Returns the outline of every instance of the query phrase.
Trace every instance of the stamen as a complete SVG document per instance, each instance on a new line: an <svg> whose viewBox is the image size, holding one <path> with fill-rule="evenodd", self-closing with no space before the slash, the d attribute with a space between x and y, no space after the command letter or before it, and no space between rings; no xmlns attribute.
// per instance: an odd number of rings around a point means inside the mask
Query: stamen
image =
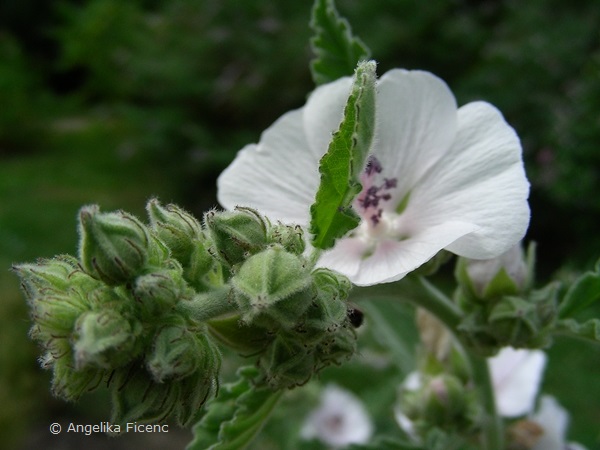
<svg viewBox="0 0 600 450"><path fill-rule="evenodd" d="M375 156L371 155L370 154L365 170L366 174L370 176L374 173L381 173L383 169L380 162L379 161Z"/></svg>
<svg viewBox="0 0 600 450"><path fill-rule="evenodd" d="M383 191L388 191L397 187L397 178L384 178L381 185L370 184L374 181L375 175L383 172L383 168L376 156L370 155L365 170L367 180L363 180L367 185L358 202L375 227L381 220L383 209L379 207L381 202L390 200L392 196L389 192L383 193ZM374 214L368 215L367 210L374 210Z"/></svg>

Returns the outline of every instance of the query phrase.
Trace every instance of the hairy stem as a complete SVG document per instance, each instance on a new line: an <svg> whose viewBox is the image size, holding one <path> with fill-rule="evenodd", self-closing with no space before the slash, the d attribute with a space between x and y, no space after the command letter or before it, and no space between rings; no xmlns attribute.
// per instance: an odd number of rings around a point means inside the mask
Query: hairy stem
<svg viewBox="0 0 600 450"><path fill-rule="evenodd" d="M237 304L230 297L230 289L227 287L223 287L216 290L196 295L190 301L182 301L177 304L177 309L188 317L200 322L204 322L229 313L237 311Z"/></svg>

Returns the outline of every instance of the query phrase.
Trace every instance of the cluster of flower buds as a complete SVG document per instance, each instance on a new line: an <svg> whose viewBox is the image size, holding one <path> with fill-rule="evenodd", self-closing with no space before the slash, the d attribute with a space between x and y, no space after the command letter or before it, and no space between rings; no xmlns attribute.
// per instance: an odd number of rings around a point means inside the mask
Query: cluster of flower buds
<svg viewBox="0 0 600 450"><path fill-rule="evenodd" d="M146 224L124 211L102 213L97 206L85 206L79 213L80 257L65 256L15 266L30 306L33 323L30 334L43 347L42 366L53 370L53 390L56 395L72 400L104 384L113 393L113 422L161 420L171 415L182 424L187 424L210 395L216 391L220 366L220 353L214 339L257 356L265 381L275 388L292 387L308 380L312 374L329 364L338 362L354 353L356 336L348 317L348 308L345 302L350 286L347 279L324 269L312 270L303 255L306 248L301 228L280 224L273 225L252 209L240 208L230 212L208 212L202 224L189 213L174 205L163 206L153 198L146 207L151 223Z"/></svg>
<svg viewBox="0 0 600 450"><path fill-rule="evenodd" d="M205 325L190 319L180 312L177 306L194 298L196 292L186 281L182 265L156 231L125 212L102 213L95 205L80 210L80 259L68 256L16 266L31 308L33 323L30 335L43 346L42 366L53 370L53 392L66 399L75 399L103 384L110 388L114 403L114 421L119 423L129 420L149 421L172 416L182 424L189 422L208 396L215 391L220 363L220 353L210 337Z"/></svg>
<svg viewBox="0 0 600 450"><path fill-rule="evenodd" d="M525 257L519 244L501 256L491 260L472 260L460 258L457 265L456 276L459 286L454 297L465 314L465 318L460 325L458 330L464 341L475 351L483 356L492 356L502 347L511 346L517 348L541 348L550 344L551 332L557 317L557 303L558 285L552 284L538 290L531 290L535 247L531 244Z"/></svg>
<svg viewBox="0 0 600 450"><path fill-rule="evenodd" d="M259 364L269 385L276 389L289 388L306 383L314 373L330 364L339 363L355 353L356 335L349 317L349 308L346 301L351 285L346 278L327 269L312 269L303 255L305 244L302 228L280 224L272 225L255 211L247 208L238 208L230 212L210 212L205 215L205 226L209 231L214 247L209 250L230 274L231 296L237 307L235 316L208 322L215 335L225 338L228 344L242 351L259 355Z"/></svg>

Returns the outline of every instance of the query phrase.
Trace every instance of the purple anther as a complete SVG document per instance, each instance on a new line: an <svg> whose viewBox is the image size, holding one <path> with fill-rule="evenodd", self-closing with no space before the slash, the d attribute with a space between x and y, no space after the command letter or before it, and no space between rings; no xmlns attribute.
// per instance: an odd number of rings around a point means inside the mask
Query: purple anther
<svg viewBox="0 0 600 450"><path fill-rule="evenodd" d="M398 187L397 186L397 179L395 178L384 178L384 181L383 188L387 190Z"/></svg>
<svg viewBox="0 0 600 450"><path fill-rule="evenodd" d="M380 162L379 161L375 156L371 155L372 156L369 156L367 164L365 170L366 174L370 176L371 175L375 173L381 173L383 169Z"/></svg>

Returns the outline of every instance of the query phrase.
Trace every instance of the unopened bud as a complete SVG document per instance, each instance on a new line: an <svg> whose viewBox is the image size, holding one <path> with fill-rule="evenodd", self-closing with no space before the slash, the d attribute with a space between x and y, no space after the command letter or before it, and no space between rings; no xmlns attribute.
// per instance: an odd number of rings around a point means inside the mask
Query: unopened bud
<svg viewBox="0 0 600 450"><path fill-rule="evenodd" d="M276 320L280 317L283 322L292 322L307 309L311 301L310 295L300 295L288 298L307 287L311 281L311 276L302 257L292 254L279 247L271 247L247 259L232 279L232 284L236 292L236 298L244 321L250 322L258 315L265 314Z"/></svg>
<svg viewBox="0 0 600 450"><path fill-rule="evenodd" d="M220 362L217 351L203 329L189 329L183 325L171 325L162 328L155 337L152 352L147 358L147 368L157 382L162 382L167 379L178 380L189 376L199 369L207 373L213 373L217 371Z"/></svg>
<svg viewBox="0 0 600 450"><path fill-rule="evenodd" d="M97 280L84 273L78 265L77 259L69 255L62 255L52 259L42 259L35 263L27 264L21 264L13 266L13 271L21 278L22 287L28 301L32 301L36 298L65 292L70 288L74 286L83 291L92 290L100 284Z"/></svg>
<svg viewBox="0 0 600 450"><path fill-rule="evenodd" d="M158 236L168 247L174 257L186 266L194 249L194 243L201 233L201 225L191 214L179 207L173 204L162 206L157 199L152 199L147 204L146 208L153 228Z"/></svg>
<svg viewBox="0 0 600 450"><path fill-rule="evenodd" d="M142 327L139 322L127 320L116 311L112 310L104 310L100 312L86 312L78 319L74 333L74 341L75 365L78 370L88 367L110 369L118 367L136 358L139 352L138 337L142 331Z"/></svg>
<svg viewBox="0 0 600 450"><path fill-rule="evenodd" d="M269 233L269 241L283 246L288 252L298 255L300 255L304 252L306 245L302 228L298 225L287 225L279 223L270 228Z"/></svg>
<svg viewBox="0 0 600 450"><path fill-rule="evenodd" d="M124 212L100 213L98 206L88 206L81 209L80 214L80 259L84 269L91 275L110 285L124 284L132 279L142 271L148 259L148 249L150 238L147 228L137 219L133 216Z"/></svg>
<svg viewBox="0 0 600 450"><path fill-rule="evenodd" d="M317 366L314 351L301 344L296 338L283 333L279 333L273 342L262 356L259 362L266 374L267 381L271 387L277 389L290 388L304 384L309 381Z"/></svg>
<svg viewBox="0 0 600 450"><path fill-rule="evenodd" d="M267 243L267 223L259 213L251 209L238 207L233 211L227 211L219 212L211 211L205 214L205 225L209 230L215 249L215 256L225 264L233 266L242 262L249 256L257 253L264 249Z"/></svg>
<svg viewBox="0 0 600 450"><path fill-rule="evenodd" d="M32 317L34 324L32 331L32 337L38 340L50 340L54 337L62 337L69 336L72 332L78 317L90 308L88 301L80 292L74 289L70 289L65 292L49 295L37 298L32 304Z"/></svg>
<svg viewBox="0 0 600 450"><path fill-rule="evenodd" d="M93 368L88 368L80 370L76 370L71 358L64 357L53 361L51 365L53 371L52 386L52 391L55 396L70 400L77 400L84 394L92 391L99 387L106 374L104 370Z"/></svg>
<svg viewBox="0 0 600 450"><path fill-rule="evenodd" d="M183 270L176 261L171 260L170 268L161 269L136 277L133 287L134 295L138 298L142 305L144 313L149 316L163 313L171 308L188 293L187 286L183 278Z"/></svg>

